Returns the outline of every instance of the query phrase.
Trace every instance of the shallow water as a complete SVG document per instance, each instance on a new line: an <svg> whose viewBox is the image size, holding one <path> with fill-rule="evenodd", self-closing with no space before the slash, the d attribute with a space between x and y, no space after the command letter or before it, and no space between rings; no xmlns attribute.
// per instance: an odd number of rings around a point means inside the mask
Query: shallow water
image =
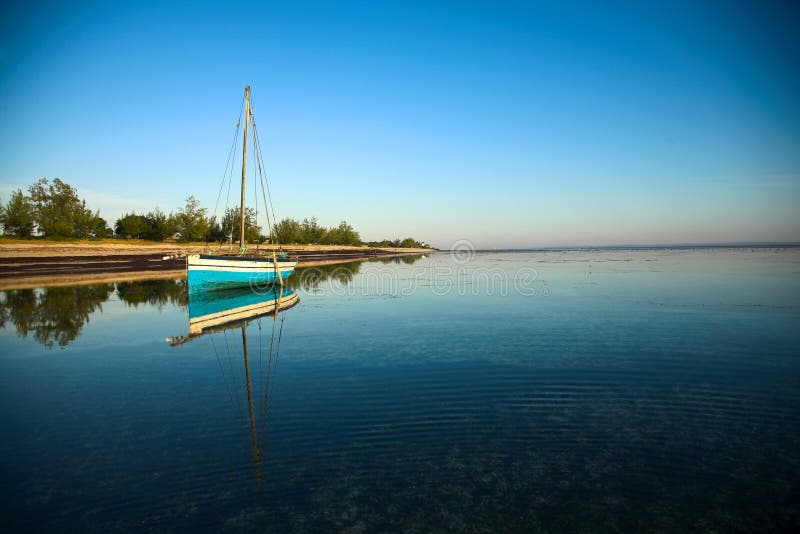
<svg viewBox="0 0 800 534"><path fill-rule="evenodd" d="M596 251L436 254L417 260L372 262L294 273L291 287L301 299L292 309L250 320L245 328L249 367L245 370L242 325L229 325L175 347L164 340L189 332L189 298L181 281L136 282L1 293L3 328L0 332L0 458L4 483L0 501L8 529L107 529L400 530L776 530L800 526L800 249L702 249L692 250Z"/></svg>

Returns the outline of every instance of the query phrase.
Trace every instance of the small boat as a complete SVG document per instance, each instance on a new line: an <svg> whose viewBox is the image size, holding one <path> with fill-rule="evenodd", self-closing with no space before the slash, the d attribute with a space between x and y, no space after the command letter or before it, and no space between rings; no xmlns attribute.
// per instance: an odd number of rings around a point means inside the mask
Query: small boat
<svg viewBox="0 0 800 534"><path fill-rule="evenodd" d="M271 284L283 286L285 278L291 275L298 261L289 257L284 253L278 253L274 250L269 254L260 254L248 253L245 241L245 196L248 130L252 128L255 140L255 120L250 121L253 116L250 100L250 85L245 87L244 118L240 219L240 245L238 254L223 255L205 254L191 254L187 256L187 275L189 291L222 289L236 287L245 287L262 288ZM257 164L261 170L261 159L257 142L255 146Z"/></svg>

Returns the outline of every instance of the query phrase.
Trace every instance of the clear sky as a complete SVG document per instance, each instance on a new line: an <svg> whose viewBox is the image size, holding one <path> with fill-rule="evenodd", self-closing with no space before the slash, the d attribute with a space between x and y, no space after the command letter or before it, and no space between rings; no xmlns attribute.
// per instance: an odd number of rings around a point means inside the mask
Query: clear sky
<svg viewBox="0 0 800 534"><path fill-rule="evenodd" d="M245 85L249 82L278 217L316 217L327 226L346 218L368 239L411 236L445 247L457 239L471 239L478 247L504 247L752 241L800 241L800 12L797 2L465 2L174 2L4 3L0 15L0 196L43 177L61 177L112 223L124 210L177 209L190 193L213 209Z"/></svg>

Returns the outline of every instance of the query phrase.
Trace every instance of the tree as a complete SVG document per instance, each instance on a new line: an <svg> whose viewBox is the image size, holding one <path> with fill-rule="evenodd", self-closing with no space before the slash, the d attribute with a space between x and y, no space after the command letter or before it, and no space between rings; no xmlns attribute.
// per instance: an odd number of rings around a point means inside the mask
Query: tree
<svg viewBox="0 0 800 534"><path fill-rule="evenodd" d="M392 240L385 239L381 241L374 241L366 243L369 247L389 248L391 247L398 248L431 248L427 246L423 247L422 243L412 238L409 237L402 240L398 239Z"/></svg>
<svg viewBox="0 0 800 534"><path fill-rule="evenodd" d="M99 211L96 211L90 218L87 227L87 235L84 237L94 237L98 238L109 237L113 236L113 231L108 225L105 219L99 216Z"/></svg>
<svg viewBox="0 0 800 534"><path fill-rule="evenodd" d="M226 238L232 234L234 243L240 241L241 223L240 208L229 208L225 213L221 225L221 229ZM255 242L260 241L260 235L261 229L257 224L255 209L246 206L245 213L245 242Z"/></svg>
<svg viewBox="0 0 800 534"><path fill-rule="evenodd" d="M150 232L150 225L147 217L133 213L126 214L115 222L115 232L117 236L122 237L142 238L147 237Z"/></svg>
<svg viewBox="0 0 800 534"><path fill-rule="evenodd" d="M146 215L148 227L145 238L162 242L167 237L173 236L177 229L175 222L175 218L166 214L157 207Z"/></svg>
<svg viewBox="0 0 800 534"><path fill-rule="evenodd" d="M30 200L35 224L46 237L58 238L71 237L95 237L108 234L107 224L97 212L93 213L87 207L85 201L78 197L77 190L56 177L51 185L45 177L29 187Z"/></svg>
<svg viewBox="0 0 800 534"><path fill-rule="evenodd" d="M201 208L199 202L195 197L190 196L186 199L185 208L176 214L177 230L181 233L184 240L191 241L200 241L204 240L209 231L209 221L206 216L207 208Z"/></svg>
<svg viewBox="0 0 800 534"><path fill-rule="evenodd" d="M85 201L81 201L81 209L74 214L73 231L73 237L83 238L98 237L109 237L113 232L108 226L106 221L99 216L99 212L92 213L85 205Z"/></svg>
<svg viewBox="0 0 800 534"><path fill-rule="evenodd" d="M338 226L337 231L340 237L340 242L336 244L351 245L361 245L361 241L359 233L354 230L352 226L347 223L346 221L342 221Z"/></svg>
<svg viewBox="0 0 800 534"><path fill-rule="evenodd" d="M40 231L47 237L72 237L74 233L74 220L76 213L82 209L82 205L75 189L56 177L51 185L45 177L28 187L36 223Z"/></svg>
<svg viewBox="0 0 800 534"><path fill-rule="evenodd" d="M310 219L304 219L300 227L300 239L302 243L313 244L321 243L323 240L327 232L325 228L321 227L318 222L315 216Z"/></svg>
<svg viewBox="0 0 800 534"><path fill-rule="evenodd" d="M8 202L5 206L0 207L0 223L2 223L5 235L11 235L22 238L30 238L34 228L34 222L33 209L29 199L24 195L20 189L13 192Z"/></svg>
<svg viewBox="0 0 800 534"><path fill-rule="evenodd" d="M275 225L275 231L277 242L285 244L292 244L299 243L301 239L301 226L299 222L293 219L286 218Z"/></svg>
<svg viewBox="0 0 800 534"><path fill-rule="evenodd" d="M209 229L206 235L205 240L207 242L215 241L220 243L220 244L225 242L228 236L214 216L209 219Z"/></svg>

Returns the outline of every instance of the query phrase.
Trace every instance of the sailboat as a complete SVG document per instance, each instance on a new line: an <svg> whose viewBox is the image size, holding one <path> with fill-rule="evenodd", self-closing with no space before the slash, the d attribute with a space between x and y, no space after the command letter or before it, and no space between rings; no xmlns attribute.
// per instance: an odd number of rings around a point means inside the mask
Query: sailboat
<svg viewBox="0 0 800 534"><path fill-rule="evenodd" d="M218 289L237 287L261 287L272 284L283 286L284 279L293 273L297 261L283 254L279 255L273 250L269 256L248 253L245 241L245 200L248 133L252 121L253 138L255 138L255 121L250 102L250 86L246 85L245 90L241 193L240 214L240 244L239 253L234 255L191 254L187 256L187 277L190 292L201 290ZM261 164L258 145L255 145L257 163Z"/></svg>

